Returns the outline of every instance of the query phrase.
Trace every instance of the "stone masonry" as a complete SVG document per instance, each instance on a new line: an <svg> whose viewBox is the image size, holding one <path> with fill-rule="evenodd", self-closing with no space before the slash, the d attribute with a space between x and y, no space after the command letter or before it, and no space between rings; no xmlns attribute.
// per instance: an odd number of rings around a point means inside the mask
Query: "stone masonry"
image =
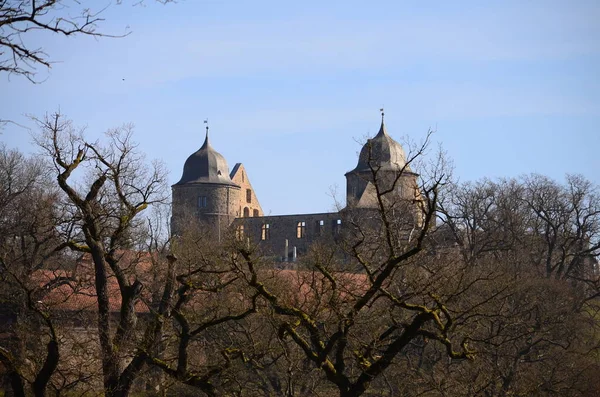
<svg viewBox="0 0 600 397"><path fill-rule="evenodd" d="M388 192L382 196L387 206L411 212L418 219L418 205L422 200L417 183L418 175L411 170L402 146L388 135L382 116L382 123L378 134L367 141L361 150L357 166L346 174L347 184L347 194L346 207L339 212L272 216L265 216L242 163L237 163L230 174L225 159L209 145L208 131L203 146L189 157L185 164L182 179L172 187L173 194L172 231L175 235L180 233L185 222L194 221L209 229L216 239L220 240L227 229L232 228L238 238L258 246L264 254L276 260L289 262L308 252L310 245L318 241L336 239L342 234L346 225L344 219L349 213L356 215L357 211L374 211L378 206L376 188Z"/></svg>

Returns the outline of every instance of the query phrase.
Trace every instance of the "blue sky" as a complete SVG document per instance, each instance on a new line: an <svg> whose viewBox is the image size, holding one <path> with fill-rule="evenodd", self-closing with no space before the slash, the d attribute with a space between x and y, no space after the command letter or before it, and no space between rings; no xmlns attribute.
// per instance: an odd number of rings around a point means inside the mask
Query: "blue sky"
<svg viewBox="0 0 600 397"><path fill-rule="evenodd" d="M422 139L429 128L437 129L433 139L441 144L455 165L455 176L464 181L490 177L510 177L535 171L559 180L567 173L579 173L600 185L600 5L598 1L537 1L373 2L343 1L318 2L182 1L164 6L147 0L144 6L112 5L104 13L103 31L118 34L131 29L131 35L119 39L38 35L28 38L33 46L43 47L56 62L49 73L39 70L44 82L36 86L19 77L0 76L0 119L11 119L26 127L34 125L25 115L39 115L59 109L93 137L112 127L134 122L136 139L149 158L162 158L170 172L170 183L179 180L185 159L203 143L205 117L210 120L212 145L225 156L231 169L236 162L244 163L266 214L326 212L335 206L329 191L337 186L340 200L345 198L345 173L356 165L359 141L378 132L380 107L385 106L388 131L397 141ZM35 152L28 130L8 124L0 137L8 146Z"/></svg>

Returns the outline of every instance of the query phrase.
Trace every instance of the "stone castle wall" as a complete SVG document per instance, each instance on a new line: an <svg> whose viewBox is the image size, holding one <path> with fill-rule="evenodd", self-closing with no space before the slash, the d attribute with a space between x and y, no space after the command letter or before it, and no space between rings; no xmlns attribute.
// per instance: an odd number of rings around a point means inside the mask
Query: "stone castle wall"
<svg viewBox="0 0 600 397"><path fill-rule="evenodd" d="M238 212L238 217L258 217L263 216L263 211L253 188L248 177L245 167L240 163L235 165L231 175L231 178L234 183L240 186L241 190L240 191L238 203L236 207Z"/></svg>
<svg viewBox="0 0 600 397"><path fill-rule="evenodd" d="M377 183L381 192L391 191L385 195L387 201L406 200L414 200L420 197L417 181L417 174L405 170L401 175L394 171L379 171L377 174ZM359 207L373 208L377 207L376 192L373 182L373 175L370 171L354 172L346 174L347 184L347 206L352 207L358 206Z"/></svg>
<svg viewBox="0 0 600 397"><path fill-rule="evenodd" d="M341 213L319 213L315 214L303 214L272 216L266 216L258 218L241 218L235 220L233 226L238 237L248 239L251 244L256 244L263 253L279 260L293 259L293 248L296 247L297 254L301 255L307 252L310 245L318 241L331 241L342 232L343 221ZM287 241L287 257L286 254L286 239Z"/></svg>
<svg viewBox="0 0 600 397"><path fill-rule="evenodd" d="M204 183L200 184L173 185L172 189L172 206L173 210L172 223L172 229L174 234L179 234L184 226L191 218L218 230L226 230L235 218L239 217L240 188L236 186L219 184Z"/></svg>

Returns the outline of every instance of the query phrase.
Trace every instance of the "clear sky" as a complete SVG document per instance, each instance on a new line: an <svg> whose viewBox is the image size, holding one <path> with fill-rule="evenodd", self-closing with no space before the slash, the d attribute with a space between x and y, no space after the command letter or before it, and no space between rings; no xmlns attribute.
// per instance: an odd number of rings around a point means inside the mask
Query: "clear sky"
<svg viewBox="0 0 600 397"><path fill-rule="evenodd" d="M231 169L236 162L243 162L266 215L331 211L334 203L329 191L336 185L340 200L345 198L345 172L355 167L361 140L379 130L379 108L385 106L387 131L399 142L405 137L420 141L429 128L437 129L434 140L441 143L454 163L456 176L465 181L489 177L510 177L536 171L561 181L566 173L579 173L600 185L600 1L446 1L430 2L378 1L183 1L165 6L146 0L144 6L110 6L105 12L104 32L119 34L129 28L133 33L120 39L39 35L29 38L34 46L43 47L56 62L49 73L39 71L44 82L35 86L21 77L0 75L0 119L10 119L28 127L34 125L25 115L39 115L59 109L78 125L87 125L90 136L97 136L104 130L132 121L136 127L135 137L149 158L162 158L170 171L170 183L178 182L186 157L201 146L204 138L204 118L209 118L212 145L225 156ZM8 124L0 137L8 146L34 152L28 130Z"/></svg>

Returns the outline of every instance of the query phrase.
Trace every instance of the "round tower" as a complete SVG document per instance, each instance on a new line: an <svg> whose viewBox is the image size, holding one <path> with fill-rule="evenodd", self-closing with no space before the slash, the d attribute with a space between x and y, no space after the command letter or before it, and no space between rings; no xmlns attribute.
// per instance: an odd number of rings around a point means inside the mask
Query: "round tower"
<svg viewBox="0 0 600 397"><path fill-rule="evenodd" d="M218 239L221 235L238 215L236 209L240 199L240 187L231 180L227 163L224 157L211 146L207 127L205 140L201 148L189 156L184 165L183 174L180 180L172 186L172 216L171 227L173 235L180 234L190 221L199 222L200 226L210 228Z"/></svg>

